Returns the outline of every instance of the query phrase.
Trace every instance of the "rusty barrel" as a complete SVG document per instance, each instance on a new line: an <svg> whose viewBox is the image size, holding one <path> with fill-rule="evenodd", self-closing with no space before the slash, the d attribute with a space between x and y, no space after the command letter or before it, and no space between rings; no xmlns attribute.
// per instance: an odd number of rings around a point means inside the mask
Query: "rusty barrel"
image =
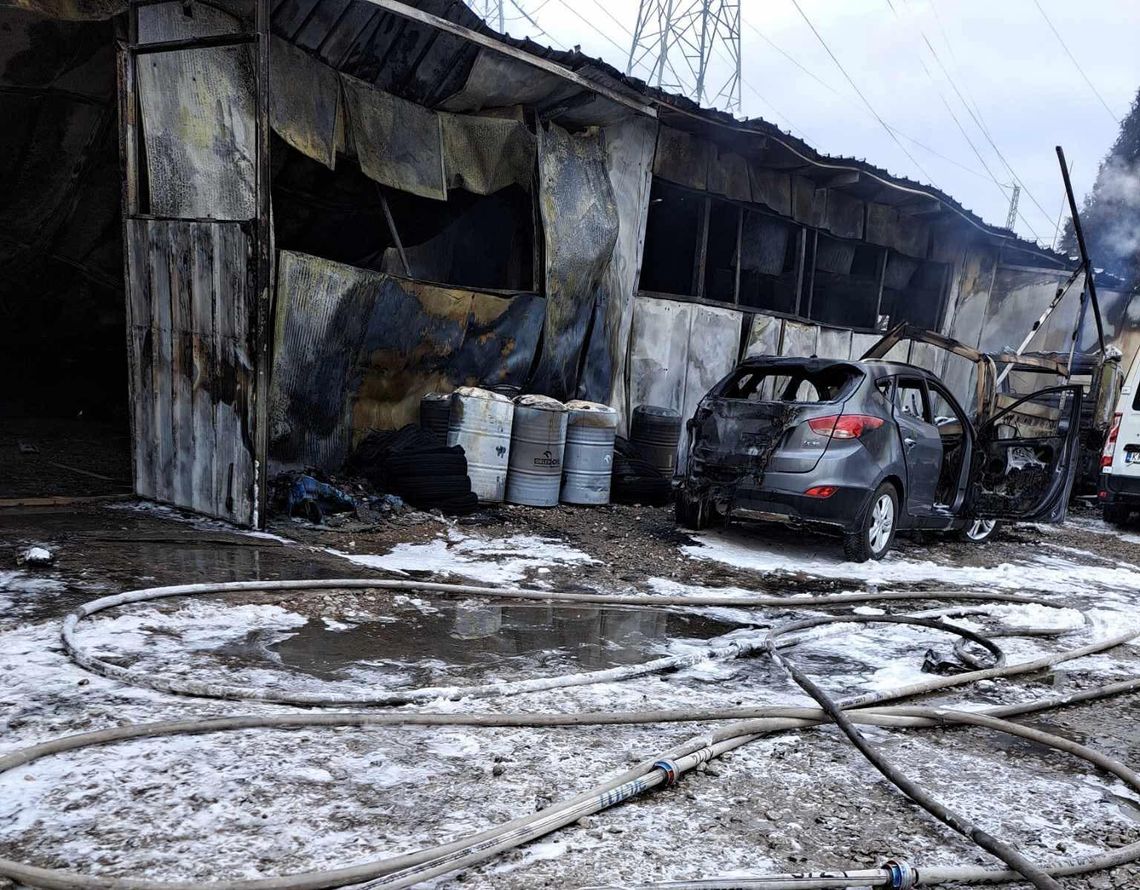
<svg viewBox="0 0 1140 890"><path fill-rule="evenodd" d="M562 476L563 454L566 440L568 413L565 405L555 399L540 395L524 395L515 399L515 409L506 492L506 500L516 504L545 507L558 505Z"/></svg>
<svg viewBox="0 0 1140 890"><path fill-rule="evenodd" d="M671 480L676 472L678 446L682 427L681 418L678 412L670 408L648 405L640 405L633 411L630 433L630 441L655 468L667 479Z"/></svg>
<svg viewBox="0 0 1140 890"><path fill-rule="evenodd" d="M447 445L462 445L466 456L472 490L482 502L496 503L504 500L512 427L515 405L505 396L478 387L461 387L453 393L450 405Z"/></svg>
<svg viewBox="0 0 1140 890"><path fill-rule="evenodd" d="M566 503L585 505L603 505L609 503L612 473L614 444L618 417L616 411L608 406L594 402L577 400L566 403L568 415L561 494L561 500Z"/></svg>

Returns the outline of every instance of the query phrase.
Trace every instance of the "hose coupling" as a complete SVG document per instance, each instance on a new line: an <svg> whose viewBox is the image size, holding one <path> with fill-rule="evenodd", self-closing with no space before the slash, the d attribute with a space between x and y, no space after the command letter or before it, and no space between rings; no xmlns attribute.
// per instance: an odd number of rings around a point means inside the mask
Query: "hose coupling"
<svg viewBox="0 0 1140 890"><path fill-rule="evenodd" d="M909 890L917 885L918 879L918 871L905 861L891 859L884 864L883 868L887 873L892 890Z"/></svg>
<svg viewBox="0 0 1140 890"><path fill-rule="evenodd" d="M677 784L680 774L679 770L675 762L670 760L659 760L653 764L653 768L662 770L665 775L665 783L666 787L671 787Z"/></svg>

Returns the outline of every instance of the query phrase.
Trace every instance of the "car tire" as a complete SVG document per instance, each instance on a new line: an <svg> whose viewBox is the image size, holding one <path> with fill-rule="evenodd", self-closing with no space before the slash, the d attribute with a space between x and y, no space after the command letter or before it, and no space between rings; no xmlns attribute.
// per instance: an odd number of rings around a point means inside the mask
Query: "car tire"
<svg viewBox="0 0 1140 890"><path fill-rule="evenodd" d="M969 522L956 533L959 539L968 543L979 544L985 543L993 537L999 525L997 520L989 520L977 519Z"/></svg>
<svg viewBox="0 0 1140 890"><path fill-rule="evenodd" d="M844 537L844 552L848 561L860 563L883 558L890 550L894 539L898 517L898 496L893 484L886 482L878 487L872 496L865 515L861 518L859 530Z"/></svg>
<svg viewBox="0 0 1140 890"><path fill-rule="evenodd" d="M1107 505L1103 507L1103 520L1110 525L1119 526L1125 525L1128 521L1131 512L1127 507L1120 505Z"/></svg>

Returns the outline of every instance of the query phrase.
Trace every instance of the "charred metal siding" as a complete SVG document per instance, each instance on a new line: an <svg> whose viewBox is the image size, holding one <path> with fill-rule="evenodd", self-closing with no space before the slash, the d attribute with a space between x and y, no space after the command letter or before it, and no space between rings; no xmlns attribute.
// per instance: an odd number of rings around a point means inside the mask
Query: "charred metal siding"
<svg viewBox="0 0 1140 890"><path fill-rule="evenodd" d="M136 220L128 221L129 312L136 490L142 496L178 505L244 525L252 524L254 516L254 483L252 398L254 389L251 331L253 300L250 284L251 242L247 231L238 223Z"/></svg>

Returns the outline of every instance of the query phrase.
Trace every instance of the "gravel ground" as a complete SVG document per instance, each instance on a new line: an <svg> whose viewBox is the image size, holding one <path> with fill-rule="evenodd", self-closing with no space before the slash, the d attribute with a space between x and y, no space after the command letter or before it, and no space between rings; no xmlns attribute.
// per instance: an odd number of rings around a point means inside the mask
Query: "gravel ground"
<svg viewBox="0 0 1140 890"><path fill-rule="evenodd" d="M983 548L933 536L904 541L882 565L845 565L835 540L761 527L690 536L676 529L668 510L627 507L547 510L504 508L455 523L418 515L387 523L321 529L283 520L261 538L159 509L127 506L112 509L0 511L0 753L63 734L129 722L283 710L272 706L175 697L111 682L76 668L58 648L58 618L80 602L123 588L192 581L383 575L594 590L680 592L713 587L777 593L904 589L932 592L952 588L1037 591L1069 609L1048 612L1063 624L1084 609L1092 624L1061 638L1000 638L1012 662L1118 631L1136 617L1140 597L1140 529L1120 533L1079 510L1065 528L1011 527ZM230 733L136 742L53 757L0 777L0 855L103 874L204 880L262 876L377 858L458 837L541 808L701 731L698 725L543 730L353 729ZM327 591L281 597L258 593L144 604L93 618L81 632L86 644L120 664L252 686L322 689L477 682L592 670L687 651L707 640L759 633L802 612L732 609L587 609ZM872 867L893 856L930 864L993 862L900 796L832 728L767 736L685 778L678 786L627 802L525 847L438 881L439 887L569 887L845 866ZM901 767L949 804L1040 861L1066 861L1140 839L1140 804L1132 792L1065 756L978 729L867 733ZM432 703L425 710L558 712L806 703L800 691L767 658L698 664L677 673L485 700ZM931 630L851 628L794 649L796 662L838 696L917 680L926 649L949 653L948 638ZM956 707L1020 701L1108 682L1138 672L1137 649L1129 645L1028 678L987 683L932 699ZM1135 695L1042 714L1027 721L1136 765L1140 762ZM5 564L3 555L29 543L45 543L57 553L56 566L33 574ZM1067 888L1140 887L1140 870L1132 866L1064 883ZM1030 627L1043 621L1041 611L1011 609L1001 620Z"/></svg>

